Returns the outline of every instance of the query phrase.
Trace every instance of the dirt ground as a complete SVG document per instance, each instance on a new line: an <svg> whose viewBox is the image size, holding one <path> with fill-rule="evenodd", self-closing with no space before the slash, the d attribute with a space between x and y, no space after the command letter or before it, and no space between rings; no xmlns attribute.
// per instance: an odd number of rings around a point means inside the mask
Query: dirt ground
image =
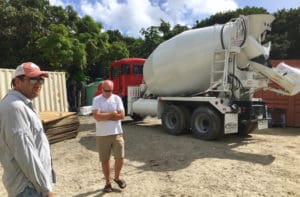
<svg viewBox="0 0 300 197"><path fill-rule="evenodd" d="M68 140L51 145L54 165L57 175L57 182L54 188L55 196L64 197L85 197L118 196L138 197L143 196L158 196L162 197L177 196L274 196L300 196L300 128L272 128L254 132L250 137L242 138L235 135L230 135L219 141L204 141L194 138L188 134L180 136L172 136L165 133L162 128L160 120L148 119L142 122L134 123L128 120L123 122L124 134L126 149L126 158L121 177L127 181L127 188L123 190L119 189L116 184L113 184L113 192L108 194L103 193L104 180L95 146L95 131L92 116L80 116L81 128L79 135L74 139ZM0 181L0 197L8 195ZM0 177L4 173L0 165Z"/></svg>

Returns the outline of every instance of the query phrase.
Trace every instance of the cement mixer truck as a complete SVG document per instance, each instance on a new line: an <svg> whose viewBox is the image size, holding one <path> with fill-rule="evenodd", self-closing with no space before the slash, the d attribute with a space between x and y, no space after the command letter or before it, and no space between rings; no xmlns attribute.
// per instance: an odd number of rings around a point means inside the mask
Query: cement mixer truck
<svg viewBox="0 0 300 197"><path fill-rule="evenodd" d="M267 120L266 105L261 99L253 98L253 93L259 89L268 89L284 95L296 95L300 90L300 71L283 63L272 69L269 62L269 55L271 46L270 42L265 43L265 36L271 29L271 24L274 19L273 15L257 15L241 16L231 20L225 24L218 24L203 28L188 30L160 44L146 60L143 69L144 83L127 87L128 93L126 97L127 114L137 119L149 116L156 116L162 120L162 125L167 132L174 135L190 132L197 138L208 140L213 140L221 137L225 134L236 133L243 135L247 135L257 129L267 128ZM278 84L280 88L276 89L269 87L269 79Z"/></svg>

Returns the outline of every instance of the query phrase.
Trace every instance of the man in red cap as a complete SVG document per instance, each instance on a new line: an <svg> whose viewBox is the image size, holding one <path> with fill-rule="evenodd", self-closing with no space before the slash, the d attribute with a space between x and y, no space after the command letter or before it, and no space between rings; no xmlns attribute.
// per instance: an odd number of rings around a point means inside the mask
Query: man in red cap
<svg viewBox="0 0 300 197"><path fill-rule="evenodd" d="M35 64L31 62L27 62L20 65L16 68L15 75L14 79L12 80L14 88L14 89L18 91L31 100L40 95L41 86L44 82L44 77L48 77L48 73L44 71L41 71L39 67ZM25 83L28 82L30 83Z"/></svg>
<svg viewBox="0 0 300 197"><path fill-rule="evenodd" d="M12 88L4 98L0 101L0 161L4 170L4 174L2 179L9 196L28 197L53 197L52 184L56 180L52 166L50 151L50 146L44 131L42 123L32 105L32 100L40 94L41 88L45 77L48 77L48 73L40 70L38 66L31 62L27 62L20 65L16 68L15 75L12 81Z"/></svg>

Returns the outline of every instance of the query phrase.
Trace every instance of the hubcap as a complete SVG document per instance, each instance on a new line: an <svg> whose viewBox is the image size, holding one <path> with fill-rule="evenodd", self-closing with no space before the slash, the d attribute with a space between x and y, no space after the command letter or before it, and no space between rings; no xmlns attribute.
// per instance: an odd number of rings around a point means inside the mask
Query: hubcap
<svg viewBox="0 0 300 197"><path fill-rule="evenodd" d="M201 133L205 133L209 130L210 126L210 124L209 119L208 119L203 115L199 115L195 120L195 127L197 131Z"/></svg>
<svg viewBox="0 0 300 197"><path fill-rule="evenodd" d="M177 115L173 114L174 113L169 113L168 115L167 122L167 126L170 128L175 128L176 125L178 121L178 119Z"/></svg>

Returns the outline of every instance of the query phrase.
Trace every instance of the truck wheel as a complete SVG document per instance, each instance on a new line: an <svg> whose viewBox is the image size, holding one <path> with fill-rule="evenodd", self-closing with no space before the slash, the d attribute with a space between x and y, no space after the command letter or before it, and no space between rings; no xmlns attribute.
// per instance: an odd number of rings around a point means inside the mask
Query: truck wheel
<svg viewBox="0 0 300 197"><path fill-rule="evenodd" d="M244 124L240 123L238 129L238 134L242 136L246 136L250 133L254 131L258 128L258 123L256 122L250 122L252 123Z"/></svg>
<svg viewBox="0 0 300 197"><path fill-rule="evenodd" d="M187 122L186 110L183 106L169 105L164 111L162 115L162 124L164 128L169 134L174 135L178 135L184 132L186 132L185 131L189 125L187 125L188 121Z"/></svg>
<svg viewBox="0 0 300 197"><path fill-rule="evenodd" d="M192 133L194 137L205 140L213 140L220 136L221 130L221 119L218 113L215 111L207 107L199 107L193 112L191 121L192 129Z"/></svg>
<svg viewBox="0 0 300 197"><path fill-rule="evenodd" d="M135 114L134 114L132 116L131 114L131 118L134 119L132 120L136 122L144 120L145 117Z"/></svg>

